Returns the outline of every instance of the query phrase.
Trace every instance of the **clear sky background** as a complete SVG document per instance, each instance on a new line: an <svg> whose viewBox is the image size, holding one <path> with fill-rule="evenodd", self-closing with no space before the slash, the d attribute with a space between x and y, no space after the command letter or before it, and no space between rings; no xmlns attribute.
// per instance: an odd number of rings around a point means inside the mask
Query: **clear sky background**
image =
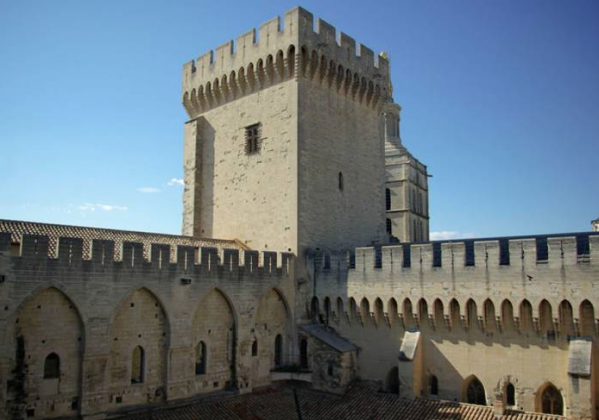
<svg viewBox="0 0 599 420"><path fill-rule="evenodd" d="M599 0L516 0L322 1L306 1L301 5L377 52L387 50L391 60L395 100L403 106L401 134L408 149L429 167L431 228L437 238L502 236L590 230L590 221L599 215ZM183 124L187 117L181 104L181 70L183 63L298 5L288 1L160 1L0 0L0 218L172 233L180 233Z"/></svg>

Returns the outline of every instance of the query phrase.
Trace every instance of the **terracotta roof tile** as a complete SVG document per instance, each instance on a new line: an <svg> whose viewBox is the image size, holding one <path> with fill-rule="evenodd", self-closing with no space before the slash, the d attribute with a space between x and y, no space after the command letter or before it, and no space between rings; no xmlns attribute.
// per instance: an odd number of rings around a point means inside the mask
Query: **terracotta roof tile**
<svg viewBox="0 0 599 420"><path fill-rule="evenodd" d="M492 407L421 398L412 400L401 398L391 394L379 393L376 385L364 382L355 385L343 396L334 395L307 389L296 389L300 403L303 420L383 420L387 419L408 420L495 420ZM230 420L293 420L298 418L292 388L278 388L241 395L203 398L195 402L180 407L127 414L123 419L132 420L168 420L191 419ZM545 414L513 412L508 411L500 418L507 420L562 420L566 417Z"/></svg>

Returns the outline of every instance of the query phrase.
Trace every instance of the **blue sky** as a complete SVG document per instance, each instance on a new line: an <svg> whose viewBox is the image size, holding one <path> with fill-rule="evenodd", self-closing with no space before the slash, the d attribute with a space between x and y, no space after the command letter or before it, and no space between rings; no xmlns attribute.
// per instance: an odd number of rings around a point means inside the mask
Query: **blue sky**
<svg viewBox="0 0 599 420"><path fill-rule="evenodd" d="M590 230L590 220L599 217L599 2L594 0L412 1L320 1L306 1L301 5L374 50L386 50L391 58L395 100L402 105L402 138L412 153L430 168L431 232L451 232L436 237L501 236ZM0 1L0 218L6 218L179 234L181 221L182 139L185 114L180 102L180 76L183 63L298 5L287 1L216 2L139 0L90 2L59 0Z"/></svg>

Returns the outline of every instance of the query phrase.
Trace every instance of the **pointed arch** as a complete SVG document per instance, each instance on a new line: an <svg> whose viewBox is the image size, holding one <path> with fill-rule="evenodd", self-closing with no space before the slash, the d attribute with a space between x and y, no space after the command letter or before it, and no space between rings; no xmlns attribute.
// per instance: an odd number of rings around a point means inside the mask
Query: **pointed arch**
<svg viewBox="0 0 599 420"><path fill-rule="evenodd" d="M473 299L469 299L466 304L467 326L468 330L473 331L478 330L478 315L476 302Z"/></svg>
<svg viewBox="0 0 599 420"><path fill-rule="evenodd" d="M470 404L483 405L487 405L486 400L486 392L484 387L481 381L474 375L471 375L464 380L462 401Z"/></svg>
<svg viewBox="0 0 599 420"><path fill-rule="evenodd" d="M429 396L433 397L437 397L439 394L439 385L437 376L433 375L431 375L429 379Z"/></svg>
<svg viewBox="0 0 599 420"><path fill-rule="evenodd" d="M573 311L572 306L568 300L563 300L560 304L558 309L559 315L559 322L560 334L563 336L571 336L575 334L574 324Z"/></svg>
<svg viewBox="0 0 599 420"><path fill-rule="evenodd" d="M411 300L409 298L405 298L403 302L402 314L403 316L405 329L411 329L415 327L415 324L413 314L414 314Z"/></svg>
<svg viewBox="0 0 599 420"><path fill-rule="evenodd" d="M358 318L357 311L357 304L354 298L352 296L349 301L349 309L350 321L354 321Z"/></svg>
<svg viewBox="0 0 599 420"><path fill-rule="evenodd" d="M324 301L324 309L325 323L328 324L329 322L330 316L331 318L332 312L331 299L327 296Z"/></svg>
<svg viewBox="0 0 599 420"><path fill-rule="evenodd" d="M502 327L503 331L514 331L514 320L513 305L509 299L505 299L502 303L501 308L501 313Z"/></svg>
<svg viewBox="0 0 599 420"><path fill-rule="evenodd" d="M113 320L110 324L109 336L110 340L110 381L113 391L119 393L127 393L133 383L146 389L164 389L166 374L166 363L168 339L168 319L164 307L156 295L147 288L143 287L126 294L112 314ZM127 400L127 406L147 402L146 392L133 392ZM125 376L121 372L129 372L130 376Z"/></svg>
<svg viewBox="0 0 599 420"><path fill-rule="evenodd" d="M579 312L580 334L583 336L595 336L596 332L594 308L592 304L589 300L584 300L579 307Z"/></svg>
<svg viewBox="0 0 599 420"><path fill-rule="evenodd" d="M270 383L270 371L278 366L284 365L288 360L292 342L291 333L291 319L289 307L284 295L276 288L271 288L260 298L255 315L254 331L257 338L263 345L260 346L260 356L257 361L258 366L257 373L257 377L253 380L256 386L264 385ZM292 353L296 354L296 350Z"/></svg>
<svg viewBox="0 0 599 420"><path fill-rule="evenodd" d="M483 305L484 315L484 323L486 332L495 332L496 321L495 306L491 299L486 299Z"/></svg>
<svg viewBox="0 0 599 420"><path fill-rule="evenodd" d="M435 327L436 329L440 329L445 328L445 322L444 309L443 302L438 297L434 302L434 309L433 307L434 315Z"/></svg>
<svg viewBox="0 0 599 420"><path fill-rule="evenodd" d="M389 317L391 325L392 326L396 325L398 314L398 307L397 302L394 297L390 298L387 304L387 313Z"/></svg>
<svg viewBox="0 0 599 420"><path fill-rule="evenodd" d="M41 417L77 415L77 408L73 409L57 404L55 411L47 411L51 405L59 392L62 399L79 398L81 393L82 351L85 338L83 317L77 306L61 286L37 287L23 300L17 306L12 319L13 328L7 328L8 336L4 344L13 346L12 355L21 354L27 366L28 377L26 383L26 393L24 400L26 404L36 404L36 414ZM36 401L43 388L42 404ZM16 359L13 363L18 363Z"/></svg>
<svg viewBox="0 0 599 420"><path fill-rule="evenodd" d="M289 78L293 78L295 75L295 64L296 58L295 47L294 45L290 45L287 50L287 58L288 74Z"/></svg>
<svg viewBox="0 0 599 420"><path fill-rule="evenodd" d="M517 406L516 405L516 393L515 386L509 381L505 383L503 395L504 393L505 402L506 406L511 407Z"/></svg>
<svg viewBox="0 0 599 420"><path fill-rule="evenodd" d="M533 329L533 325L532 306L528 300L524 299L520 304L519 316L520 320L520 331L530 331Z"/></svg>
<svg viewBox="0 0 599 420"><path fill-rule="evenodd" d="M368 300L365 296L361 301L360 306L360 311L363 323L368 323L370 320L370 305Z"/></svg>
<svg viewBox="0 0 599 420"><path fill-rule="evenodd" d="M453 329L457 329L461 328L461 321L460 306L458 301L455 298L450 301L450 314L451 328Z"/></svg>
<svg viewBox="0 0 599 420"><path fill-rule="evenodd" d="M320 305L319 300L317 296L313 296L311 301L310 310L310 318L315 319L313 320L318 320L320 313Z"/></svg>
<svg viewBox="0 0 599 420"><path fill-rule="evenodd" d="M342 318L345 312L344 307L344 303L342 298L340 297L337 298L336 307L337 315L337 319L339 322Z"/></svg>
<svg viewBox="0 0 599 420"><path fill-rule="evenodd" d="M428 304L424 298L421 298L418 302L418 313L420 328L424 328L428 326L429 322Z"/></svg>
<svg viewBox="0 0 599 420"><path fill-rule="evenodd" d="M548 338L554 336L554 326L552 309L551 305L547 300L543 299L539 305L539 321L540 333L547 336Z"/></svg>
<svg viewBox="0 0 599 420"><path fill-rule="evenodd" d="M381 299L377 297L374 303L374 309L375 319L376 323L379 328L382 326L385 321L385 317L384 312L383 303Z"/></svg>
<svg viewBox="0 0 599 420"><path fill-rule="evenodd" d="M564 415L564 400L562 394L553 383L547 382L540 387L536 394L536 411L546 414Z"/></svg>

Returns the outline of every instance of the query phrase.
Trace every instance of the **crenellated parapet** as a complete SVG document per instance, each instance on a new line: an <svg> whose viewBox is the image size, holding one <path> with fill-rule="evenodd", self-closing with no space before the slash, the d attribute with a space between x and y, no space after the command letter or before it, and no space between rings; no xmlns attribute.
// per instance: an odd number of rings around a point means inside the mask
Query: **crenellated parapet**
<svg viewBox="0 0 599 420"><path fill-rule="evenodd" d="M141 242L122 242L118 251L113 240L93 239L89 242L90 249L85 250L83 238L61 237L57 238L57 254L50 252L50 237L46 235L23 234L18 247L14 246L12 235L7 232L0 232L0 254L11 259L16 270L47 264L58 270L66 268L79 269L86 271L95 269L120 271L127 270L183 275L188 275L195 278L208 275L228 275L289 276L292 271L293 256L289 253L263 252L233 249L152 243L149 247Z"/></svg>
<svg viewBox="0 0 599 420"><path fill-rule="evenodd" d="M389 94L389 68L387 59L374 54L372 50L343 33L321 19L316 19L316 27L311 13L299 7L286 13L283 22L277 17L261 25L257 31L253 29L238 37L235 43L231 40L191 61L183 66L182 102L189 116L193 118L216 107L282 82L290 80L307 79L369 107L374 108L383 103Z"/></svg>

